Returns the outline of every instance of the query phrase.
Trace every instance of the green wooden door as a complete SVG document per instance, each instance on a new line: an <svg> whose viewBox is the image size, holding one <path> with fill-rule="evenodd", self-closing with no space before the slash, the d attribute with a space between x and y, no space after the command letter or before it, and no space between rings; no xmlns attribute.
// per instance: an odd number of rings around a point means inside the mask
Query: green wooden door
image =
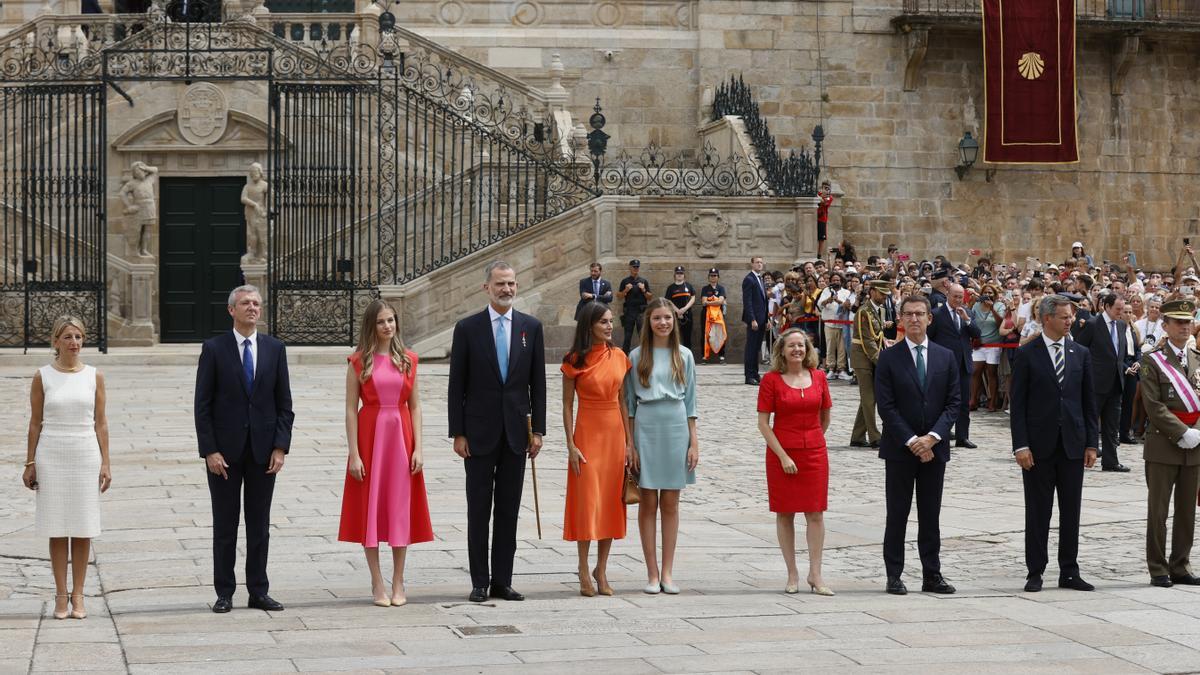
<svg viewBox="0 0 1200 675"><path fill-rule="evenodd" d="M244 178L162 178L160 182L160 341L166 343L197 342L233 328L227 309L227 294L241 283L240 258L245 248L245 222L240 197L245 182Z"/></svg>

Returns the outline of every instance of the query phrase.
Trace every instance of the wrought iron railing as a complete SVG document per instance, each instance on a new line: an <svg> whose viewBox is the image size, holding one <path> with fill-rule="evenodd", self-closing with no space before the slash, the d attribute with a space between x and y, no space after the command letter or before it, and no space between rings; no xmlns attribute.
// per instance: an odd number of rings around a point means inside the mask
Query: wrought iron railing
<svg viewBox="0 0 1200 675"><path fill-rule="evenodd" d="M1200 0L1076 0L1076 15L1078 19L1089 21L1134 21L1200 23ZM914 15L952 17L979 17L982 10L982 0L904 0L903 11L905 15Z"/></svg>
<svg viewBox="0 0 1200 675"><path fill-rule="evenodd" d="M750 90L741 76L731 76L729 82L719 86L715 94L712 109L712 121L719 120L728 115L741 117L756 154L757 169L775 194L779 196L816 196L820 168L821 148L824 136L820 125L813 133L814 147L811 155L807 149L793 150L785 157L777 146L775 137L770 133L769 126Z"/></svg>

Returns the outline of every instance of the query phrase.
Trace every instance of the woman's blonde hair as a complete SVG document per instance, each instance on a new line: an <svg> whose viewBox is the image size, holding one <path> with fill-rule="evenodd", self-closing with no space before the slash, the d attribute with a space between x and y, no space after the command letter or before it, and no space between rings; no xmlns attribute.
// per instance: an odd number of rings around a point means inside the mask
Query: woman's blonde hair
<svg viewBox="0 0 1200 675"><path fill-rule="evenodd" d="M771 369L784 374L787 370L787 360L784 350L787 339L793 335L800 335L803 339L806 350L803 366L811 370L817 368L820 357L808 333L800 328L794 327L786 330L775 340L771 354Z"/></svg>
<svg viewBox="0 0 1200 675"><path fill-rule="evenodd" d="M640 337L640 354L637 369L638 380L643 387L649 387L654 364L653 332L651 326L651 315L656 309L666 308L670 310L673 319L677 319L674 304L666 298L660 297L650 301L645 309ZM671 360L673 376L677 383L681 385L686 384L686 373L680 349L680 341L678 320L674 320L672 332L668 337L668 348L671 353Z"/></svg>
<svg viewBox="0 0 1200 675"><path fill-rule="evenodd" d="M399 315L394 306L382 299L376 299L369 304L363 312L358 342L356 349L359 355L362 367L359 381L364 383L371 377L373 369L373 356L380 348L376 325L380 313L385 310L391 311L396 319L396 331L393 335L387 348L387 352L393 364L402 372L408 374L412 365L401 337L399 321Z"/></svg>
<svg viewBox="0 0 1200 675"><path fill-rule="evenodd" d="M57 318L52 326L51 335L51 345L56 356L60 353L54 344L68 327L73 327L79 330L82 336L86 339L86 330L82 320L74 316L68 315L64 315Z"/></svg>

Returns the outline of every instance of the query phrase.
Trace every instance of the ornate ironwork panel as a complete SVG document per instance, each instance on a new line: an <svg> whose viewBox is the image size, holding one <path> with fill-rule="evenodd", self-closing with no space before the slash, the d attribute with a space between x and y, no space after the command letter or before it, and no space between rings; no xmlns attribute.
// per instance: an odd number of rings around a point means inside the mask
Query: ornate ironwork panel
<svg viewBox="0 0 1200 675"><path fill-rule="evenodd" d="M350 83L273 83L270 89L270 161L271 207L269 217L270 278L272 331L286 342L302 344L349 343L353 338L355 297L363 291L373 291L380 281L379 233L363 225L377 209L375 191L379 178L377 121L380 91L376 84Z"/></svg>
<svg viewBox="0 0 1200 675"><path fill-rule="evenodd" d="M102 84L0 85L0 122L4 130L0 142L0 346L49 346L51 325L58 316L70 313L85 322L88 343L106 350L106 238L104 188L105 166L105 91Z"/></svg>

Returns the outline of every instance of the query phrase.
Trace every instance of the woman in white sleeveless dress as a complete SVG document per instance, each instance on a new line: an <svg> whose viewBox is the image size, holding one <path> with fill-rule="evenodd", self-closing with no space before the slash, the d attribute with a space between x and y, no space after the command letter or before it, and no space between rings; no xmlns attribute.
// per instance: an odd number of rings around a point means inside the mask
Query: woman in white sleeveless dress
<svg viewBox="0 0 1200 675"><path fill-rule="evenodd" d="M100 493L108 489L111 481L103 378L94 367L84 365L78 358L85 338L82 321L72 317L61 317L55 322L52 332L55 361L39 369L33 380L31 392L32 415L28 433L27 460L23 477L25 486L36 491L36 533L50 540L50 555L56 590L54 613L55 619L86 618L83 591L92 538L100 534ZM73 586L69 596L66 591L69 548ZM68 613L68 596L72 609Z"/></svg>

